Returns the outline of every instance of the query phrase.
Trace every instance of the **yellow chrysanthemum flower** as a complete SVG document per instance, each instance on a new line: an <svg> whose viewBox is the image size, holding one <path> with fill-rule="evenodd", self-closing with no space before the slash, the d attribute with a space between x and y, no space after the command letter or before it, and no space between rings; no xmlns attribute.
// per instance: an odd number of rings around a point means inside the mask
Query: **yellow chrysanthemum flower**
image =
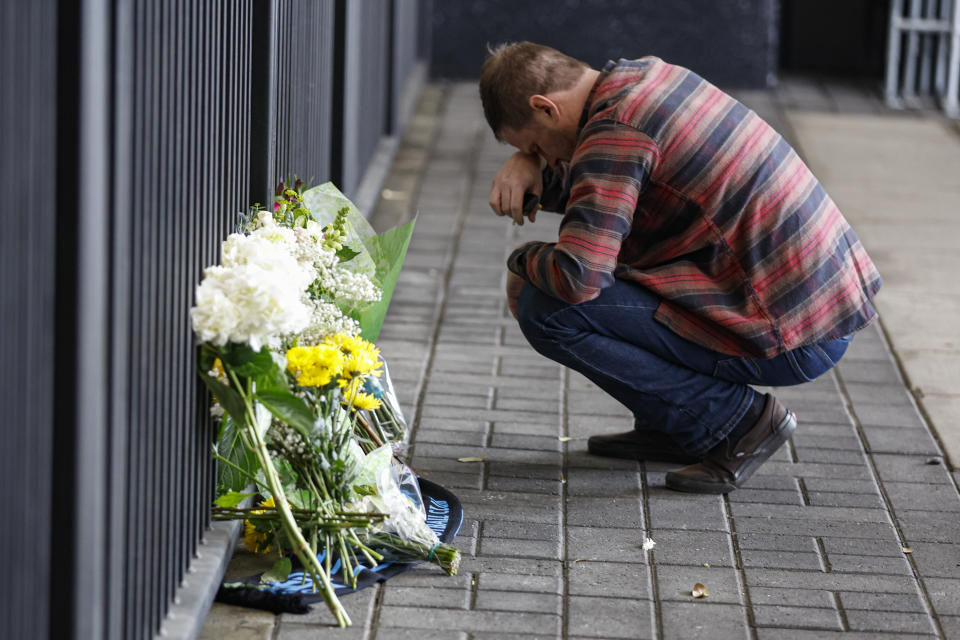
<svg viewBox="0 0 960 640"><path fill-rule="evenodd" d="M364 381L362 377L354 377L345 385L340 386L345 386L342 399L342 404L346 406L352 406L356 410L375 410L380 408L381 402L372 394L363 392L363 385Z"/></svg>
<svg viewBox="0 0 960 640"><path fill-rule="evenodd" d="M288 370L295 376L298 385L303 386L323 387L343 375L343 370L345 359L340 349L334 345L324 343L319 345L306 347L293 347L286 352Z"/></svg>
<svg viewBox="0 0 960 640"><path fill-rule="evenodd" d="M343 333L339 333L327 338L325 343L338 346L345 358L344 367L344 374L347 378L371 376L379 377L382 372L382 363L379 357L380 351L375 345L359 336L353 336Z"/></svg>
<svg viewBox="0 0 960 640"><path fill-rule="evenodd" d="M257 531L256 527L249 520L245 520L244 542L247 549L252 552L263 554L269 553L271 549L271 545L263 546L269 533ZM272 497L261 503L261 506L274 507L275 505L273 497ZM263 513L263 510L256 510L251 512L252 514Z"/></svg>

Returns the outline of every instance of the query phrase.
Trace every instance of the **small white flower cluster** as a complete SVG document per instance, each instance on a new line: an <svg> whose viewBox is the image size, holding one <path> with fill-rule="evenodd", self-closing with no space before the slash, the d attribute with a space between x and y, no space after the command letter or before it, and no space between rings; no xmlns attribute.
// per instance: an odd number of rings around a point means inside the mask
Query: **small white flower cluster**
<svg viewBox="0 0 960 640"><path fill-rule="evenodd" d="M273 438L283 449L303 456L306 451L306 443L301 434L285 424L274 420L273 427Z"/></svg>
<svg viewBox="0 0 960 640"><path fill-rule="evenodd" d="M322 342L326 336L333 335L337 333L345 333L352 336L359 334L360 330L359 324L353 319L344 315L335 304L321 301L314 301L312 314L309 326L300 334L300 344L306 346L316 345Z"/></svg>
<svg viewBox="0 0 960 640"><path fill-rule="evenodd" d="M331 269L320 269L319 274L320 285L324 292L339 300L348 300L357 303L380 301L382 291L365 275L345 269L329 268Z"/></svg>
<svg viewBox="0 0 960 640"><path fill-rule="evenodd" d="M231 234L222 244L221 265L208 267L196 292L196 304L191 310L193 327L200 340L222 346L228 342L247 343L255 351L264 345L278 347L282 336L301 331L310 322L311 310L304 297L307 288L316 278L316 270L299 262L291 252L281 232L279 236Z"/></svg>

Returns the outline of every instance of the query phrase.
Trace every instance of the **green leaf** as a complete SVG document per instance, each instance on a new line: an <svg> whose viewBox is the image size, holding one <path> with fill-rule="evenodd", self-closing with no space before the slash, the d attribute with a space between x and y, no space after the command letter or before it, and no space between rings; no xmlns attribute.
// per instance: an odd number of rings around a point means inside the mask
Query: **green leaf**
<svg viewBox="0 0 960 640"><path fill-rule="evenodd" d="M275 582L283 582L287 580L292 568L292 564L290 558L283 557L278 559L270 570L263 573L260 579L260 583Z"/></svg>
<svg viewBox="0 0 960 640"><path fill-rule="evenodd" d="M347 245L343 245L341 249L336 252L336 255L340 262L347 262L351 260L355 257L360 254L360 251L355 250Z"/></svg>
<svg viewBox="0 0 960 640"><path fill-rule="evenodd" d="M274 365L270 350L264 347L257 353L246 344L229 343L225 348L222 358L225 365L239 376L251 378L267 374Z"/></svg>
<svg viewBox="0 0 960 640"><path fill-rule="evenodd" d="M227 414L223 418L222 434L216 445L217 453L229 462L218 461L218 474L219 484L232 491L241 491L249 485L251 476L255 477L260 468L256 455L245 446L241 437L242 422L237 421Z"/></svg>
<svg viewBox="0 0 960 640"><path fill-rule="evenodd" d="M315 419L313 413L303 400L291 393L289 389L274 388L258 390L255 395L256 399L275 416L298 431L306 437L312 429Z"/></svg>
<svg viewBox="0 0 960 640"><path fill-rule="evenodd" d="M198 362L198 372L202 380L213 395L224 409L233 419L242 424L245 418L245 405L240 394L231 387L224 384L217 379L208 375L211 365L205 367L202 362Z"/></svg>
<svg viewBox="0 0 960 640"><path fill-rule="evenodd" d="M249 497L256 495L256 493L242 493L234 491L231 491L226 494L219 497L215 500L215 504L220 507L228 508L232 508L237 506L244 500Z"/></svg>
<svg viewBox="0 0 960 640"><path fill-rule="evenodd" d="M255 379L257 389L262 390L285 390L289 391L290 387L285 368L285 359L279 354L270 352L274 365L268 372L263 375L259 376Z"/></svg>

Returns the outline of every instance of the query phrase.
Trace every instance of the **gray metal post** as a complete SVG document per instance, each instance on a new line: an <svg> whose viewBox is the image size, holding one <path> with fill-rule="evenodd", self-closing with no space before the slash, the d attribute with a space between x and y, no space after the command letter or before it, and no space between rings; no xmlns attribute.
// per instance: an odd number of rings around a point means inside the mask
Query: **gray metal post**
<svg viewBox="0 0 960 640"><path fill-rule="evenodd" d="M960 1L954 1L950 37L951 42L948 66L948 76L944 109L949 117L960 117L960 105L958 105L958 92L960 92Z"/></svg>
<svg viewBox="0 0 960 640"><path fill-rule="evenodd" d="M898 83L900 60L900 44L901 38L900 27L903 11L903 0L892 0L888 38L886 74L885 83L885 100L887 105L894 108L902 108L902 103L899 97Z"/></svg>

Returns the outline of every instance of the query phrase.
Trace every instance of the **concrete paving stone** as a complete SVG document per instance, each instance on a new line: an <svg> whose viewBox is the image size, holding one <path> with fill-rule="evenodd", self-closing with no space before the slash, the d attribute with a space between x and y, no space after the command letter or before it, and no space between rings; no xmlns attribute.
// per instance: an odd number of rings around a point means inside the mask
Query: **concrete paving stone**
<svg viewBox="0 0 960 640"><path fill-rule="evenodd" d="M871 480L870 471L864 465L845 465L807 462L808 463L792 463L773 461L768 461L757 470L755 476L746 482L746 486L759 487L754 481L758 478L767 475L803 477L804 479L813 478L826 478L848 480Z"/></svg>
<svg viewBox="0 0 960 640"><path fill-rule="evenodd" d="M913 406L893 406L855 403L854 410L860 423L865 426L875 426L898 427L905 429L924 429L925 426L920 415Z"/></svg>
<svg viewBox="0 0 960 640"><path fill-rule="evenodd" d="M819 548L815 538L811 536L739 533L736 537L737 544L741 550L776 551L804 553L819 553Z"/></svg>
<svg viewBox="0 0 960 640"><path fill-rule="evenodd" d="M895 510L926 510L948 512L960 512L960 495L952 484L928 485L909 483L885 482L884 488L891 503Z"/></svg>
<svg viewBox="0 0 960 640"><path fill-rule="evenodd" d="M887 384L865 383L845 381L845 391L853 402L855 407L868 404L882 406L913 407L913 401L911 396L899 379L896 379Z"/></svg>
<svg viewBox="0 0 960 640"><path fill-rule="evenodd" d="M795 447L796 456L798 463L826 463L856 465L864 465L866 461L863 451L858 450L832 449L824 449L800 447Z"/></svg>
<svg viewBox="0 0 960 640"><path fill-rule="evenodd" d="M385 605L434 607L460 609L466 610L470 607L471 593L469 588L456 589L452 588L432 587L423 588L419 587L395 586L388 582L382 587L383 592L381 602Z"/></svg>
<svg viewBox="0 0 960 640"><path fill-rule="evenodd" d="M823 608L828 609L835 608L835 603L833 593L829 591L807 589L759 587L749 587L750 602L753 607L778 605L783 606L809 608Z"/></svg>
<svg viewBox="0 0 960 640"><path fill-rule="evenodd" d="M584 526L630 528L643 528L642 502L636 497L611 497L571 496L566 498L566 522L568 526Z"/></svg>
<svg viewBox="0 0 960 640"><path fill-rule="evenodd" d="M912 575L912 569L904 557L837 554L827 554L827 560L832 571L851 573L889 574L893 575Z"/></svg>
<svg viewBox="0 0 960 640"><path fill-rule="evenodd" d="M436 429L427 429L422 427L417 430L416 441L418 445L431 444L438 444L456 446L479 447L485 446L487 435L482 431L456 431Z"/></svg>
<svg viewBox="0 0 960 640"><path fill-rule="evenodd" d="M916 613L877 611L850 610L846 612L847 621L850 629L856 631L893 632L934 633L935 631L932 621L929 615L925 613Z"/></svg>
<svg viewBox="0 0 960 640"><path fill-rule="evenodd" d="M558 578L562 576L562 563L551 560L531 558L501 558L482 556L466 559L461 568L462 572L467 572L500 575L529 576L544 576Z"/></svg>
<svg viewBox="0 0 960 640"><path fill-rule="evenodd" d="M960 616L940 616L939 621L945 637L950 638L960 637Z"/></svg>
<svg viewBox="0 0 960 640"><path fill-rule="evenodd" d="M960 542L956 541L948 544L929 543L925 542L909 543L914 550L911 557L918 569L919 574L925 577L960 578Z"/></svg>
<svg viewBox="0 0 960 640"><path fill-rule="evenodd" d="M796 432L791 438L796 448L815 449L832 449L856 451L861 451L862 447L861 442L854 432L831 435L822 435L815 433L809 433L807 429Z"/></svg>
<svg viewBox="0 0 960 640"><path fill-rule="evenodd" d="M807 496L811 506L833 507L870 508L885 508L882 497L878 494L856 493L814 492L808 492Z"/></svg>
<svg viewBox="0 0 960 640"><path fill-rule="evenodd" d="M863 429L871 452L877 452L935 456L941 455L940 448L926 429L911 429L907 431L902 427L889 427L864 425Z"/></svg>
<svg viewBox="0 0 960 640"><path fill-rule="evenodd" d="M419 470L420 474L424 477L446 488L451 490L456 494L458 489L473 489L478 490L483 487L483 476L479 471L475 473L463 473L439 471L427 471Z"/></svg>
<svg viewBox="0 0 960 640"><path fill-rule="evenodd" d="M902 379L894 367L876 367L864 366L864 363L856 362L846 363L842 360L839 365L840 374L848 388L852 384L857 384L868 385L872 384L879 385L902 385Z"/></svg>
<svg viewBox="0 0 960 640"><path fill-rule="evenodd" d="M870 360L892 363L891 355L884 342L879 336L871 335L870 332L862 332L857 334L850 344L842 359L843 362Z"/></svg>
<svg viewBox="0 0 960 640"><path fill-rule="evenodd" d="M561 481L562 467L558 465L532 464L522 463L509 463L494 461L486 463L489 475L491 477L532 478L531 479L552 480Z"/></svg>
<svg viewBox="0 0 960 640"><path fill-rule="evenodd" d="M446 457L457 460L462 457L483 457L487 461L492 462L496 461L500 462L536 464L560 464L562 460L562 454L557 451L545 451L541 450L501 448L424 442L415 444L416 455L423 455L433 457Z"/></svg>
<svg viewBox="0 0 960 640"><path fill-rule="evenodd" d="M661 606L663 638L724 638L725 640L739 638L746 640L750 635L744 607L738 605L709 603L709 597L689 602L664 602Z"/></svg>
<svg viewBox="0 0 960 640"><path fill-rule="evenodd" d="M821 629L813 630L770 628L757 628L756 636L758 640L827 640L835 638L839 640L877 640L878 636L877 632L829 631ZM897 634L893 636L885 634L879 637L894 638L898 640L923 640L937 637L929 634Z"/></svg>
<svg viewBox="0 0 960 640"><path fill-rule="evenodd" d="M934 542L953 543L960 542L960 519L955 512L925 511L915 511L899 510L896 515L905 539L911 544L919 542Z"/></svg>
<svg viewBox="0 0 960 640"><path fill-rule="evenodd" d="M343 607L355 625L350 628L360 631L366 626L372 615L378 590L377 588L367 588L340 598ZM304 614L295 614L285 613L280 615L278 620L281 633L292 624L299 626L308 625L314 629L315 634L319 628L338 628L332 613L328 609L326 605L321 602L313 606L309 612ZM358 634L356 638L362 638L363 634ZM291 637L297 637L296 633Z"/></svg>
<svg viewBox="0 0 960 640"><path fill-rule="evenodd" d="M485 537L481 540L478 554L487 556L508 557L543 558L561 560L561 544L559 540L535 540L511 538Z"/></svg>
<svg viewBox="0 0 960 640"><path fill-rule="evenodd" d="M800 412L795 412L800 426L806 422L821 423L844 424L850 421L850 417L845 408L841 406L836 406L822 405L815 408L808 408Z"/></svg>
<svg viewBox="0 0 960 640"><path fill-rule="evenodd" d="M560 496L563 484L558 480L549 480L534 478L517 478L496 476L492 476L487 479L487 488L496 491L517 491L531 493L539 493Z"/></svg>
<svg viewBox="0 0 960 640"><path fill-rule="evenodd" d="M809 552L805 553L788 551L774 551L741 549L741 555L743 566L748 567L776 568L783 569L825 570L818 553Z"/></svg>
<svg viewBox="0 0 960 640"><path fill-rule="evenodd" d="M744 490L765 490L788 491L799 491L799 485L796 478L788 476L766 475L756 476L750 479L749 487L745 487L729 494L732 495Z"/></svg>
<svg viewBox="0 0 960 640"><path fill-rule="evenodd" d="M815 608L777 605L773 606L761 605L753 605L752 610L755 624L759 627L778 627L802 629L821 629L842 631L843 627L839 613L835 608Z"/></svg>
<svg viewBox="0 0 960 640"><path fill-rule="evenodd" d="M926 610L923 602L917 593L909 594L885 594L854 592L839 592L838 596L842 607L846 610L880 611L893 612L924 613Z"/></svg>
<svg viewBox="0 0 960 640"><path fill-rule="evenodd" d="M563 582L561 576L552 576L494 573L481 573L476 575L477 592L479 593L490 590L501 591L542 593L559 595L563 593Z"/></svg>
<svg viewBox="0 0 960 640"><path fill-rule="evenodd" d="M328 624L304 624L291 621L281 623L273 639L278 640L307 640L315 638L320 634L328 633L334 634L347 640L361 640L367 636L367 629L364 624L357 620L352 618L353 626L343 629L338 628L332 621Z"/></svg>
<svg viewBox="0 0 960 640"><path fill-rule="evenodd" d="M226 637L239 640L273 640L278 617L271 612L224 604L219 602L214 602L204 622L198 640L219 640Z"/></svg>
<svg viewBox="0 0 960 640"><path fill-rule="evenodd" d="M481 388L494 387L499 388L503 387L528 388L538 391L546 389L555 390L560 380L552 380L526 379L519 377L504 375L485 375L465 373L450 372L443 375L442 380L430 380L427 389L443 392L452 388L471 388L476 387ZM495 351L491 348L487 355L496 355ZM463 418L468 416L454 416L456 418Z"/></svg>
<svg viewBox="0 0 960 640"><path fill-rule="evenodd" d="M538 509L551 509L559 512L561 503L560 497L550 496L534 493L497 491L489 490L478 491L474 490L465 490L457 494L463 504L476 505L514 505L527 506Z"/></svg>
<svg viewBox="0 0 960 640"><path fill-rule="evenodd" d="M511 398L506 398L498 396L495 403L494 408L502 410L511 410L530 411L547 413L552 415L558 411L559 399L550 400Z"/></svg>
<svg viewBox="0 0 960 640"><path fill-rule="evenodd" d="M526 450L543 451L554 451L558 452L562 451L562 443L559 439L559 436L549 436L533 435L510 433L502 433L498 432L494 429L491 439L490 446L496 448L522 449Z"/></svg>
<svg viewBox="0 0 960 640"><path fill-rule="evenodd" d="M891 524L887 512L883 509L852 508L846 507L828 507L769 504L737 503L731 505L732 514L738 521L744 517L764 517L828 522L839 523L847 522L856 523L876 523Z"/></svg>
<svg viewBox="0 0 960 640"><path fill-rule="evenodd" d="M634 528L606 528L570 526L567 530L567 560L610 561L616 561L628 563L642 563L646 561L645 554L641 547L644 540L644 531Z"/></svg>
<svg viewBox="0 0 960 640"><path fill-rule="evenodd" d="M649 536L657 543L651 553L657 565L665 564L695 566L702 566L707 563L712 567L733 566L733 560L730 536L724 533L671 530L653 530Z"/></svg>
<svg viewBox="0 0 960 640"><path fill-rule="evenodd" d="M846 493L879 494L879 490L877 484L871 479L862 480L838 479L827 477L804 477L803 480L808 493L813 492L833 492Z"/></svg>
<svg viewBox="0 0 960 640"><path fill-rule="evenodd" d="M541 422L515 422L507 420L497 420L492 423L494 432L500 434L508 434L523 435L543 437L554 437L558 438L561 434L561 427L559 417L555 420L545 419Z"/></svg>
<svg viewBox="0 0 960 640"><path fill-rule="evenodd" d="M720 567L656 565L656 580L658 587L658 601L672 601L689 602L693 600L692 589L699 582L709 590L709 602L714 603L743 604L743 597L736 569L729 567Z"/></svg>
<svg viewBox="0 0 960 640"><path fill-rule="evenodd" d="M606 597L598 598L571 595L568 599L568 618L567 625L569 634L590 637L641 639L653 638L653 607L649 601Z"/></svg>
<svg viewBox="0 0 960 640"><path fill-rule="evenodd" d="M915 593L916 583L912 577L899 576L852 574L833 572L829 573L806 571L785 570L748 567L744 569L748 586L825 590L836 591L857 591L883 593Z"/></svg>
<svg viewBox="0 0 960 640"><path fill-rule="evenodd" d="M722 496L717 496L680 493L657 487L650 489L647 502L650 516L651 529L684 529L718 531L728 531L728 523L723 503Z"/></svg>
<svg viewBox="0 0 960 640"><path fill-rule="evenodd" d="M528 363L515 359L511 361L505 357L500 362L498 374L526 378L524 379L556 380L559 384L559 368L556 364L543 365ZM556 402L536 405L528 408L524 407L514 407L518 410L544 412L557 412L559 403L559 392ZM504 409L515 408L506 405Z"/></svg>
<svg viewBox="0 0 960 640"><path fill-rule="evenodd" d="M623 470L615 470L580 468L575 467L567 469L566 480L566 487L569 496L599 496L622 495L640 495L641 489L640 481L641 477L635 469Z"/></svg>
<svg viewBox="0 0 960 640"><path fill-rule="evenodd" d="M480 610L518 611L525 612L562 614L563 600L559 594L523 592L497 591L484 589L477 592L474 608Z"/></svg>
<svg viewBox="0 0 960 640"><path fill-rule="evenodd" d="M470 432L485 433L491 424L487 421L465 420L460 419L440 418L421 417L419 423L418 432L421 428L427 431L465 431Z"/></svg>
<svg viewBox="0 0 960 640"><path fill-rule="evenodd" d="M381 624L377 628L373 637L374 640L468 640L467 632L463 631L437 630L413 629L404 629L387 627Z"/></svg>
<svg viewBox="0 0 960 640"><path fill-rule="evenodd" d="M483 611L466 611L410 607L382 606L380 612L380 624L386 626L421 629L458 631L462 630L495 633L547 633L560 634L560 617L552 614L521 612Z"/></svg>
<svg viewBox="0 0 960 640"><path fill-rule="evenodd" d="M735 525L738 533L783 534L832 537L865 538L863 539L889 538L894 535L892 528L889 524L856 522L803 520L794 518L755 517L742 516L735 518Z"/></svg>
<svg viewBox="0 0 960 640"><path fill-rule="evenodd" d="M634 599L645 599L650 597L649 578L649 570L646 565L616 562L570 561L567 566L568 591L570 595L582 595L604 597L628 597Z"/></svg>
<svg viewBox="0 0 960 640"><path fill-rule="evenodd" d="M903 556L902 545L892 530L890 534L881 538L869 539L859 539L843 537L824 537L820 539L826 554L883 556L892 557L899 557Z"/></svg>
<svg viewBox="0 0 960 640"><path fill-rule="evenodd" d="M960 578L934 578L923 576L923 582L933 608L937 615L942 616L947 615L960 616L960 582Z"/></svg>
<svg viewBox="0 0 960 640"><path fill-rule="evenodd" d="M431 392L424 394L424 406L439 406L462 407L484 409L488 409L490 404L490 394L482 389L472 389L471 391L479 392L476 395L464 393L465 394L458 394Z"/></svg>
<svg viewBox="0 0 960 640"><path fill-rule="evenodd" d="M626 470L639 471L639 463L634 460L612 458L596 456L589 454L586 450L586 443L577 440L577 448L569 446L565 457L568 468L581 468L611 470Z"/></svg>
<svg viewBox="0 0 960 640"><path fill-rule="evenodd" d="M479 520L505 520L513 522L552 523L559 523L562 515L558 509L547 507L539 507L527 504L484 503L471 503L464 507L465 512Z"/></svg>

